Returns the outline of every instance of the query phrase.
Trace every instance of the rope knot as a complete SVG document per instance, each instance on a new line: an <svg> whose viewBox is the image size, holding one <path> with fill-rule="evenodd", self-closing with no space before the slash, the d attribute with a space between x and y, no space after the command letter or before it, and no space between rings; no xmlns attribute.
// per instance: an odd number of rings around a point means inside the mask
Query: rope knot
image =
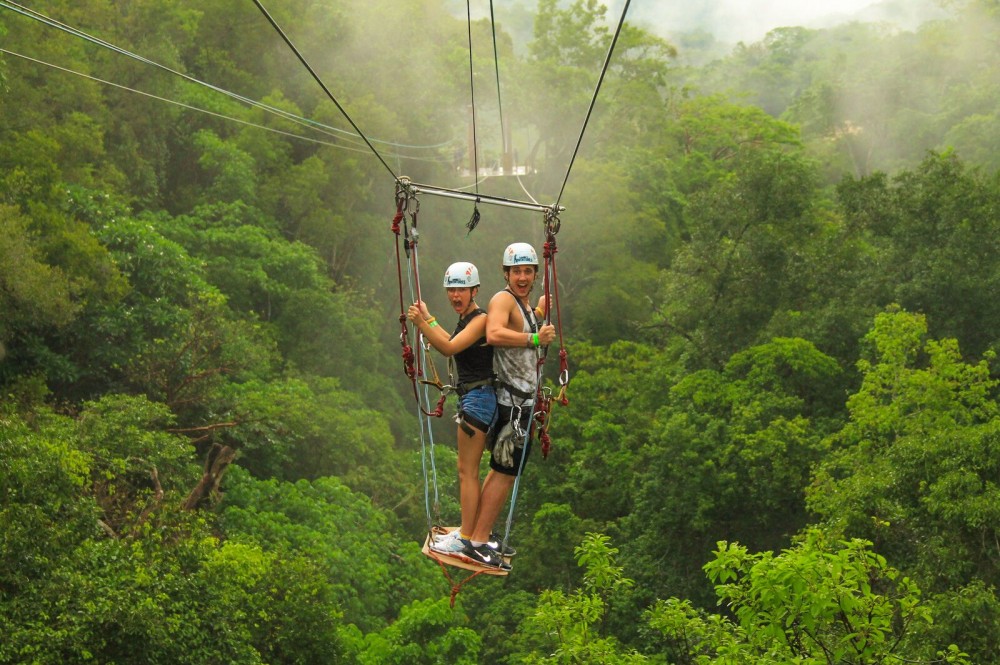
<svg viewBox="0 0 1000 665"><path fill-rule="evenodd" d="M541 445L541 452L543 459L547 459L549 452L551 441L547 431L542 431L539 436L539 438Z"/></svg>
<svg viewBox="0 0 1000 665"><path fill-rule="evenodd" d="M442 392L435 409L430 415L433 417L443 417L443 411L446 400L446 394Z"/></svg>
<svg viewBox="0 0 1000 665"><path fill-rule="evenodd" d="M411 379L415 379L416 373L414 366L414 353L412 347L408 344L404 344L402 348L402 356L406 375Z"/></svg>
<svg viewBox="0 0 1000 665"><path fill-rule="evenodd" d="M543 244L543 258L550 259L554 257L558 250L554 238L547 241Z"/></svg>

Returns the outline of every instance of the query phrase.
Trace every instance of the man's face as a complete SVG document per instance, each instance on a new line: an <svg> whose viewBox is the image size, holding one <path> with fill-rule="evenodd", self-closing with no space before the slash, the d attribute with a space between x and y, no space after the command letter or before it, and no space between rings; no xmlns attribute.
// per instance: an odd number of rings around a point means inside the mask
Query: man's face
<svg viewBox="0 0 1000 665"><path fill-rule="evenodd" d="M533 265L516 265L510 267L507 274L508 285L515 294L520 297L526 297L530 292L534 283L537 271L537 267Z"/></svg>

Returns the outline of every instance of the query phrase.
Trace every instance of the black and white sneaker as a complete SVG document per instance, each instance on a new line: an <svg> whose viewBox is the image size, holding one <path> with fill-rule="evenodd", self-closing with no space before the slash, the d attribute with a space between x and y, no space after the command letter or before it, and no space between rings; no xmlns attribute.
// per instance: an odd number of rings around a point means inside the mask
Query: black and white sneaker
<svg viewBox="0 0 1000 665"><path fill-rule="evenodd" d="M512 557L516 555L516 550L512 547L508 545L504 546L501 553L501 547L503 544L502 539L497 533L491 533L487 542L487 546L494 552L504 557Z"/></svg>
<svg viewBox="0 0 1000 665"><path fill-rule="evenodd" d="M471 562L488 567L495 568L505 571L511 571L511 566L503 560L503 558L485 544L475 548L469 541L462 539L464 547L460 555Z"/></svg>

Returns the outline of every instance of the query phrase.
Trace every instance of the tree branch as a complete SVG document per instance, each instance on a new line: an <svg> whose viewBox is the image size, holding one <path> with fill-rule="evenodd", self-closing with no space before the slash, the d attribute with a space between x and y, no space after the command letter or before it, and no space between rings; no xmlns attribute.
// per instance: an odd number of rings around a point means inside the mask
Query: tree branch
<svg viewBox="0 0 1000 665"><path fill-rule="evenodd" d="M195 510L213 495L217 493L219 485L226 469L236 456L236 450L228 446L214 443L206 458L205 469L201 479L182 504L182 508L186 510Z"/></svg>

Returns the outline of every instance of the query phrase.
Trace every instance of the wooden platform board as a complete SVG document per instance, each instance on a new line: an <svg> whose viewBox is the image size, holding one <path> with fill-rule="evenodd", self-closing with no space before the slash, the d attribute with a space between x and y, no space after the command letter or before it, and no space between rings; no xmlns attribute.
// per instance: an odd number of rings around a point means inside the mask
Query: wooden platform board
<svg viewBox="0 0 1000 665"><path fill-rule="evenodd" d="M430 550L429 546L432 534L428 534L422 547L422 551L425 555L434 560L444 564L475 572L497 576L507 576L509 572L498 568L486 566L476 563ZM459 527L434 527L433 531L433 535L443 535L451 532ZM505 562L510 563L509 558L505 558Z"/></svg>

